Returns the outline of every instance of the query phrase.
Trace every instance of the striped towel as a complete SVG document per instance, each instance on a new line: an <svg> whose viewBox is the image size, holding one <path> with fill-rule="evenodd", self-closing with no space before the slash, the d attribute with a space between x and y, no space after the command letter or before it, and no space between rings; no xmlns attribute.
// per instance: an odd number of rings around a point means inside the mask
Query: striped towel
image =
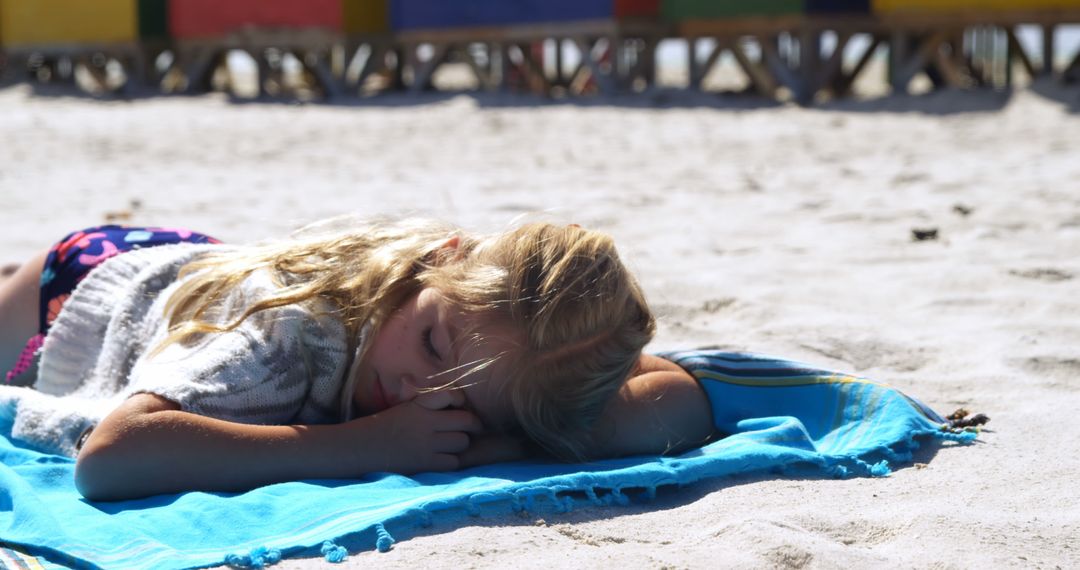
<svg viewBox="0 0 1080 570"><path fill-rule="evenodd" d="M521 511L566 511L579 504L605 506L653 496L658 486L689 484L704 479L751 473L790 473L805 477L885 476L893 464L909 462L920 440L971 442L977 434L950 428L949 423L917 401L882 383L777 359L739 353L689 351L663 354L693 373L708 394L717 427L726 437L676 457L641 456L579 464L527 461L484 466L453 473L427 473L409 477L381 472L351 481L294 482L268 486L241 494L191 493L115 503L91 503L82 499L73 487L73 460L33 450L10 438L14 410L0 405L0 560L9 567L58 564L83 568L186 568L219 565L262 567L288 556L322 556L336 562L353 552L375 548L385 551L399 538L431 525L446 531L475 515Z"/></svg>
<svg viewBox="0 0 1080 570"><path fill-rule="evenodd" d="M53 564L42 558L35 557L27 554L19 549L6 547L0 542L0 569L7 570L56 570L64 567Z"/></svg>

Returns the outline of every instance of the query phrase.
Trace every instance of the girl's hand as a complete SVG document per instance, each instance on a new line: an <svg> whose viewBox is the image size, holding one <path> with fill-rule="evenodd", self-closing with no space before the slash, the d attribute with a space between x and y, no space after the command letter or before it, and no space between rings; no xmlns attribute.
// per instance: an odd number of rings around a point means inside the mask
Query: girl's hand
<svg viewBox="0 0 1080 570"><path fill-rule="evenodd" d="M472 412L451 407L461 404L462 395L453 389L425 394L374 415L352 421L356 426L356 437L372 437L378 440L367 445L358 445L354 442L351 447L367 457L358 457L359 464L369 466L365 471L386 471L405 474L427 471L446 471L459 469L463 465L458 455L470 447L470 434L480 434L483 430L481 422ZM377 456L366 456L373 453Z"/></svg>
<svg viewBox="0 0 1080 570"><path fill-rule="evenodd" d="M519 438L499 433L486 434L471 438L471 442L467 449L458 455L460 462L460 468L526 459L529 455L525 443Z"/></svg>

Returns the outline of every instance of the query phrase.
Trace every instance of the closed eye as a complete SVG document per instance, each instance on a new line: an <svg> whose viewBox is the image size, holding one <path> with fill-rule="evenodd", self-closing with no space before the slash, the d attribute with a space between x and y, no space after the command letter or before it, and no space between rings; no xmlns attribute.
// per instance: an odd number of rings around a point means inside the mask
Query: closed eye
<svg viewBox="0 0 1080 570"><path fill-rule="evenodd" d="M423 330L422 337L422 341L426 352L435 359L441 362L442 358L434 346L432 338L433 334L433 327L427 327Z"/></svg>

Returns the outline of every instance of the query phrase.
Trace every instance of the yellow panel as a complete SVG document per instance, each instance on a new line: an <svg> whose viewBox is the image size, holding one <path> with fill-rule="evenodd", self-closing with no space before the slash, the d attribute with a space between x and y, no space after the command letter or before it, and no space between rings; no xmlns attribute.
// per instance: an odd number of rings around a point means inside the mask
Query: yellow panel
<svg viewBox="0 0 1080 570"><path fill-rule="evenodd" d="M136 0L0 0L0 42L7 47L78 43L101 43L134 41L137 37Z"/></svg>
<svg viewBox="0 0 1080 570"><path fill-rule="evenodd" d="M986 10L991 11L998 10L1031 11L1043 9L1053 9L1080 8L1080 0L872 0L872 8L874 12L919 11L931 11Z"/></svg>
<svg viewBox="0 0 1080 570"><path fill-rule="evenodd" d="M389 17L389 0L343 0L343 16L344 31L349 34L382 34L390 32Z"/></svg>

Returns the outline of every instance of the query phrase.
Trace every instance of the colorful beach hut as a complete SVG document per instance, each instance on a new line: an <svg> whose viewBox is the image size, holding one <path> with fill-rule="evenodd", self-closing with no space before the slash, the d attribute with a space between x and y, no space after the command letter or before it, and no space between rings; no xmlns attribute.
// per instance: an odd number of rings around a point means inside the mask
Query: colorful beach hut
<svg viewBox="0 0 1080 570"><path fill-rule="evenodd" d="M836 96L845 93L878 47L880 40L873 36L854 65L845 70L845 54L852 37L863 29L870 16L870 0L761 0L753 2L734 0L662 0L662 15L673 27L677 35L687 39L691 45L689 77L692 88L700 88L703 79L725 53L730 53L746 76L751 87L763 95L775 97L781 87L787 88L798 102L809 103L821 90L828 89ZM829 53L823 53L822 35L827 31L835 32L837 38ZM703 37L712 40L715 47L701 58L695 46ZM748 42L756 46L756 57L746 48Z"/></svg>
<svg viewBox="0 0 1080 570"><path fill-rule="evenodd" d="M119 45L130 46L138 39L136 0L96 0L92 3L81 0L0 0L0 44L8 51L53 51L78 46L113 47Z"/></svg>
<svg viewBox="0 0 1080 570"><path fill-rule="evenodd" d="M246 51L258 65L257 81L260 94L268 94L268 78L278 71L285 55L295 53L320 86L332 94L337 83L326 73L321 59L341 40L342 16L341 0L311 0L301 3L283 0L168 0L168 30L176 49L177 59L184 67L189 90L200 91L210 89L212 78L217 69L226 64L228 53L233 50ZM280 56L267 54L267 50L281 50Z"/></svg>
<svg viewBox="0 0 1080 570"><path fill-rule="evenodd" d="M102 61L113 59L119 61L129 70L137 68L140 57L136 0L97 0L93 2L78 0L0 0L0 50L12 68L24 65L33 57L47 67L57 67L61 60L70 62L68 74L73 73L75 65L83 65L104 89L110 89ZM92 60L93 54L102 56Z"/></svg>
<svg viewBox="0 0 1080 570"><path fill-rule="evenodd" d="M412 90L429 89L433 72L455 52L473 68L482 86L490 88L506 87L516 78L522 78L538 91L549 92L557 86L580 92L592 85L602 91L611 91L636 80L653 81L655 45L664 33L658 18L660 0L525 0L510 2L503 0L391 0L391 23L395 36L412 55L417 46L427 44L434 48L433 56L416 62ZM563 57L565 45L572 45L581 58L573 69L565 69ZM545 65L544 53L552 58L551 65Z"/></svg>
<svg viewBox="0 0 1080 570"><path fill-rule="evenodd" d="M214 70L230 50L247 51L259 63L261 92L265 92L265 76L275 72L280 57L286 54L295 56L305 71L328 96L338 93L342 76L347 63L343 58L335 63L331 60L336 46L347 45L349 39L388 34L389 28L387 0L307 0L301 3L290 0L168 0L167 23L168 33L187 69L185 73L194 89L205 89ZM274 50L277 55L271 59L267 57L266 50Z"/></svg>
<svg viewBox="0 0 1080 570"><path fill-rule="evenodd" d="M1054 73L1055 45L1055 27L1068 23L1080 23L1080 0L871 0L872 13L881 24L893 31L890 54L890 80L895 91L904 91L917 73L925 72L936 85L955 87L974 85L1007 86L1011 84L1014 64L1020 64L1030 76ZM1040 66L1036 66L1033 59L1018 39L1016 31L1019 25L1034 25L1042 28L1043 42ZM1061 74L1066 76L1080 68L1079 53Z"/></svg>

